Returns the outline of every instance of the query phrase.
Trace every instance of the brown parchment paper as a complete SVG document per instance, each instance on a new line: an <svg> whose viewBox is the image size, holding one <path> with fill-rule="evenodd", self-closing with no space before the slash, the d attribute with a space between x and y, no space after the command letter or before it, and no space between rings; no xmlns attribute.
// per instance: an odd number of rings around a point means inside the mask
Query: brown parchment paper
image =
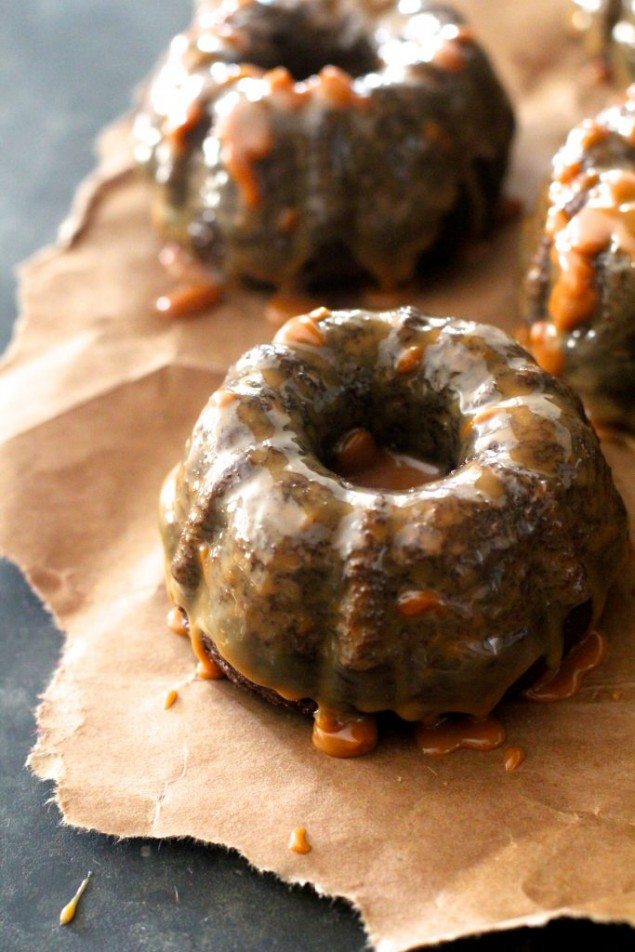
<svg viewBox="0 0 635 952"><path fill-rule="evenodd" d="M385 738L373 755L353 761L332 760L311 748L307 721L273 709L225 682L189 681L194 664L188 643L168 632L155 506L160 482L176 458L199 410L230 362L248 347L272 336L263 316L264 296L234 292L221 307L196 320L171 322L152 314L151 301L169 285L156 262L157 243L148 222L149 190L131 168L125 122L104 138L101 168L81 190L59 247L42 252L23 269L21 321L0 375L0 549L20 565L68 635L64 654L38 712L39 740L29 762L39 776L55 780L57 801L67 823L122 836L188 836L238 849L255 865L292 882L311 882L319 892L346 897L360 909L372 943L383 952L521 924L539 924L561 914L635 923L632 757L635 612L632 569L610 601L604 624L611 642L609 657L574 700L557 705L508 704L503 714L510 744L526 747L528 759L516 773L504 773L502 750L488 755L465 751L440 760L422 758L405 731ZM508 191L532 201L550 155L570 125L609 95L584 81L582 55L564 29L565 2L465 2L517 102L521 127ZM424 284L414 297L425 308L512 326L517 283L517 223L501 229L487 251L466 257L453 274ZM604 445L631 514L635 518L633 453L621 443ZM288 832L299 823L307 826L314 851L299 856L287 849ZM165 692L181 682L178 702L164 711Z"/></svg>

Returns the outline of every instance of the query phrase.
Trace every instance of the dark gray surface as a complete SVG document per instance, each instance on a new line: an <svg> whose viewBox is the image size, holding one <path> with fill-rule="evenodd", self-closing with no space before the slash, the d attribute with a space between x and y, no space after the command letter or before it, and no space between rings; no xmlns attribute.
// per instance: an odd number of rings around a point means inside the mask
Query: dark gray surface
<svg viewBox="0 0 635 952"><path fill-rule="evenodd" d="M22 767L34 738L33 707L50 676L61 647L61 636L14 566L0 563L0 948L6 952L67 949L114 950L283 950L287 952L357 952L364 947L364 935L354 913L344 904L320 900L308 889L288 889L270 876L258 876L236 855L186 842L123 841L62 827L48 786L38 782ZM53 237L78 181L92 166L92 140L98 129L128 106L132 87L142 77L171 34L184 24L189 14L189 0L10 0L2 6L0 37L0 348L8 341L15 312L12 267ZM612 950L632 947L632 930L563 921L542 930L523 930L446 946L452 952L527 952L584 940ZM95 875L74 924L63 931L56 925L59 912L89 868Z"/></svg>

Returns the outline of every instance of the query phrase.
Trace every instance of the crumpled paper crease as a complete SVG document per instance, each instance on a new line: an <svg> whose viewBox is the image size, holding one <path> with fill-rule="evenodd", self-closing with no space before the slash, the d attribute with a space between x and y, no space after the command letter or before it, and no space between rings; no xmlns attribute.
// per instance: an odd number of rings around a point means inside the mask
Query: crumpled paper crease
<svg viewBox="0 0 635 952"><path fill-rule="evenodd" d="M39 254L23 268L20 326L0 372L0 550L20 566L66 632L65 652L38 711L39 737L29 763L38 776L55 780L57 802L67 823L119 836L185 836L239 850L254 867L349 900L360 910L372 944L383 952L396 952L473 933L544 922L561 914L635 923L632 757L635 612L632 567L609 603L603 624L610 639L610 655L574 700L558 705L507 704L503 713L510 744L524 747L528 757L516 773L505 773L503 751L426 760L417 752L408 728L385 737L373 755L349 762L329 759L310 746L310 725L300 717L276 710L225 682L196 681L189 643L167 631L162 555L156 527L157 496L163 477L178 458L197 414L231 362L250 346L270 339L273 330L263 317L266 295L232 291L218 308L194 320L174 322L154 314L152 302L170 286L155 257L159 246L149 223L150 189L130 167L128 119L110 129L102 143L102 164L77 198L59 246ZM583 53L565 32L565 0L520 4L461 2L484 38L516 101L521 124L508 190L531 203L547 170L549 156L572 124L611 94L583 83ZM409 298L431 312L456 314L513 328L518 279L518 222L503 226L480 256L464 256L451 275L429 276ZM635 519L635 477L631 447L608 441L604 448L631 515ZM295 825L306 825L314 849L300 856L286 847ZM174 687L180 696L168 711L163 698Z"/></svg>

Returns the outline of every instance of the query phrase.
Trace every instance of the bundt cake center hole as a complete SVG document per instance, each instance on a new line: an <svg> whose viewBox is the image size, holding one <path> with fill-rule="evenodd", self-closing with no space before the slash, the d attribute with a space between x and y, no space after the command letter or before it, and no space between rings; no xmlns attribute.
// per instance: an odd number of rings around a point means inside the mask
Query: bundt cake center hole
<svg viewBox="0 0 635 952"><path fill-rule="evenodd" d="M296 82L304 81L319 74L325 67L337 67L355 78L362 76L377 69L378 63L371 49L341 50L327 43L312 45L294 42L291 37L279 35L276 39L276 57L253 57L253 65L265 69L272 69L280 66L286 68Z"/></svg>
<svg viewBox="0 0 635 952"><path fill-rule="evenodd" d="M424 459L386 443L378 441L368 428L358 427L346 432L334 445L331 452L330 467L335 473L354 485L364 488L392 491L404 491L418 487L443 477L447 470L439 461Z"/></svg>
<svg viewBox="0 0 635 952"><path fill-rule="evenodd" d="M315 17L309 6L298 5L288 9L281 6L271 6L266 3L254 3L240 8L232 18L233 26L250 42L243 54L243 61L266 70L285 67L298 82L318 74L325 66L336 66L356 78L376 70L380 65L377 55L361 19L352 11L329 17L328 22Z"/></svg>

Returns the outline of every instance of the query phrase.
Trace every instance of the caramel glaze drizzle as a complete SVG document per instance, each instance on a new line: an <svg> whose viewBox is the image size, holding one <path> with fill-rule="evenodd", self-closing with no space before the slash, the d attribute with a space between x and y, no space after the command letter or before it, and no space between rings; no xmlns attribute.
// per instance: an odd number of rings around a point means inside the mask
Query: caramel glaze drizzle
<svg viewBox="0 0 635 952"><path fill-rule="evenodd" d="M491 715L485 718L463 717L441 717L434 723L420 722L416 729L416 742L424 754L439 756L461 749L488 751L501 747L507 735L500 722ZM330 756L344 758L361 756L371 751L377 744L377 726L375 717L357 712L343 713L319 706L315 713L312 740L315 747ZM591 629L566 655L556 673L548 672L523 694L531 700L549 702L570 698L580 689L585 674L597 667L606 655L606 640L601 633ZM382 452L388 459L388 454L379 447L368 430L357 428L346 434L335 448L336 465L340 473L357 477L358 482L376 467ZM204 648L202 632L189 623L186 611L175 605L168 613L168 625L177 634L190 637L193 650L198 660L197 675L204 679L224 678L224 672L208 655ZM445 606L438 594L430 590L409 590L401 593L397 601L397 611L405 618L417 618L431 612L444 612ZM322 308L287 322L276 337L288 336L314 347L323 335L318 322L330 313ZM374 485L390 488L405 488L400 478L395 483L395 474L400 468L400 461L381 458L381 477ZM507 772L518 768L527 755L521 747L511 747L506 752L504 763ZM220 407L230 402L236 397L231 391L219 390L212 398ZM417 481L408 485L418 485L437 477L438 473L422 473L416 470ZM174 689L165 696L165 708L170 707L179 695ZM490 410L480 415L486 420Z"/></svg>
<svg viewBox="0 0 635 952"><path fill-rule="evenodd" d="M316 101L333 110L365 109L371 104L371 96L355 89L355 79L350 73L334 65L325 65L317 75L297 81L283 65L267 71L248 65L230 64L216 83L216 91L237 90L235 97L221 104L215 130L221 144L221 158L237 186L246 209L256 209L261 202L261 186L255 165L273 151L275 140L268 100L280 107L292 110L300 108L307 102ZM462 71L467 65L466 47L474 42L474 36L467 27L448 24L442 28L430 61L436 69L453 73ZM177 155L184 151L192 134L208 117L207 104L195 99L179 104L165 117L164 134ZM238 35L227 24L212 21L208 26L220 41L235 43ZM244 79L254 84L249 96L242 97L241 83Z"/></svg>
<svg viewBox="0 0 635 952"><path fill-rule="evenodd" d="M197 659L196 675L200 680L216 680L224 678L225 674L220 667L207 653L204 648L202 632L196 626L190 625L186 612L182 608L175 606L168 612L167 621L168 627L178 635L190 638L192 649ZM171 707L178 697L178 693L174 691L167 694L165 700L165 708ZM176 695L171 698L172 694Z"/></svg>
<svg viewBox="0 0 635 952"><path fill-rule="evenodd" d="M202 104L195 100L188 102L179 115L168 115L164 127L165 137L177 153L183 152L186 148L191 135L204 119L206 114Z"/></svg>
<svg viewBox="0 0 635 952"><path fill-rule="evenodd" d="M529 349L540 366L546 371L555 376L561 376L564 370L565 362L565 356L562 348L558 331L554 324L547 321L536 321L530 326L526 340L519 334L519 341Z"/></svg>
<svg viewBox="0 0 635 952"><path fill-rule="evenodd" d="M556 275L547 304L547 314L544 320L535 321L519 339L530 351L543 369L557 376L564 372L565 357L561 338L594 317L600 301L596 270L596 257L608 248L619 249L635 261L635 171L627 168L596 168L589 162L589 151L612 136L619 136L631 149L635 144L635 117L620 115L615 123L609 115L587 120L572 130L565 145L554 158L554 173L549 192L550 206L544 231L551 242L551 258ZM626 102L635 100L635 86L631 86L626 95ZM579 198L583 196L585 200L581 207Z"/></svg>
<svg viewBox="0 0 635 952"><path fill-rule="evenodd" d="M217 680L225 678L225 674L218 664L210 657L205 650L202 635L202 631L193 624L190 628L190 639L194 653L198 660L196 671L197 677L202 680Z"/></svg>
<svg viewBox="0 0 635 952"><path fill-rule="evenodd" d="M635 173L627 170L612 170L601 172L591 172L587 170L582 173L588 192L587 203L570 218L565 209L555 206L547 222L547 232L554 240L551 256L559 271L548 304L549 312L558 331L569 332L592 317L599 303L594 258L613 243L635 259Z"/></svg>
<svg viewBox="0 0 635 952"><path fill-rule="evenodd" d="M223 409L229 406L239 398L235 392L221 388L213 393L210 399L213 404L219 409Z"/></svg>
<svg viewBox="0 0 635 952"><path fill-rule="evenodd" d="M416 728L417 743L424 753L439 756L460 749L492 750L503 745L507 733L501 723L490 715L483 719L468 717L452 720L441 718L432 726L422 721ZM580 689L586 674L598 667L604 658L607 650L606 637L592 629L577 643L563 659L557 672L548 672L530 688L523 692L525 697L533 701L552 702L568 699L575 695ZM511 747L506 752L504 764L507 772L516 770L526 758L526 751L520 747Z"/></svg>
<svg viewBox="0 0 635 952"><path fill-rule="evenodd" d="M416 743L423 753L432 756L442 756L460 749L491 751L501 746L506 738L505 728L497 719L490 715L484 718L465 716L458 718L441 717L435 723L419 722L416 729ZM317 749L331 757L348 758L361 756L373 750L377 743L377 725L375 717L357 712L342 713L318 706L314 716L312 742ZM565 656L556 674L549 672L523 693L527 699L542 702L553 702L570 698L580 690L585 675L599 666L605 656L607 648L606 638L599 632L592 630ZM168 614L168 625L176 634L190 636L193 651L198 659L197 674L199 678L214 680L225 677L224 671L205 652L201 632L189 624L186 613L181 608L173 607ZM443 610L443 604L436 593L428 591L408 591L399 596L397 610L406 617L417 617L427 612ZM505 753L505 771L515 771L527 757L522 747L511 747ZM169 709L179 697L174 689L166 693L164 707Z"/></svg>
<svg viewBox="0 0 635 952"><path fill-rule="evenodd" d="M423 351L421 347L414 345L405 349L399 357L396 364L396 369L399 374L407 374L416 370L419 366L423 357Z"/></svg>
<svg viewBox="0 0 635 952"><path fill-rule="evenodd" d="M183 609L182 609L174 605L169 611L167 617L167 626L176 634L183 637L189 637L189 624L187 616Z"/></svg>
<svg viewBox="0 0 635 952"><path fill-rule="evenodd" d="M534 685L523 692L525 697L533 701L554 702L570 698L576 694L581 688L585 675L599 666L607 653L607 642L604 634L592 629L575 645L564 658L556 673L546 672Z"/></svg>
<svg viewBox="0 0 635 952"><path fill-rule="evenodd" d="M439 596L434 591L426 590L412 590L401 593L397 602L397 610L403 617L418 617L433 612L438 612L443 611L443 603Z"/></svg>
<svg viewBox="0 0 635 952"><path fill-rule="evenodd" d="M253 101L238 98L232 108L221 116L216 126L216 132L221 144L221 158L229 173L236 183L245 206L249 209L257 208L261 201L261 188L255 165L270 153L274 145L274 139L267 107L262 101Z"/></svg>
<svg viewBox="0 0 635 952"><path fill-rule="evenodd" d="M324 332L319 326L319 321L328 316L330 312L325 308L319 308L306 314L292 318L285 323L276 334L274 338L274 343L285 344L297 344L315 347L323 347L327 339Z"/></svg>
<svg viewBox="0 0 635 952"><path fill-rule="evenodd" d="M256 164L270 154L276 144L267 97L273 97L276 103L288 109L296 109L312 98L322 102L329 108L337 110L366 106L370 101L368 95L361 95L354 90L354 77L338 67L327 65L316 76L297 83L284 66L251 77L259 87L252 98L237 98L226 111L222 111L216 126L216 133L221 143L221 158L237 186L245 207L253 210L260 205L262 198L260 181L257 172Z"/></svg>

